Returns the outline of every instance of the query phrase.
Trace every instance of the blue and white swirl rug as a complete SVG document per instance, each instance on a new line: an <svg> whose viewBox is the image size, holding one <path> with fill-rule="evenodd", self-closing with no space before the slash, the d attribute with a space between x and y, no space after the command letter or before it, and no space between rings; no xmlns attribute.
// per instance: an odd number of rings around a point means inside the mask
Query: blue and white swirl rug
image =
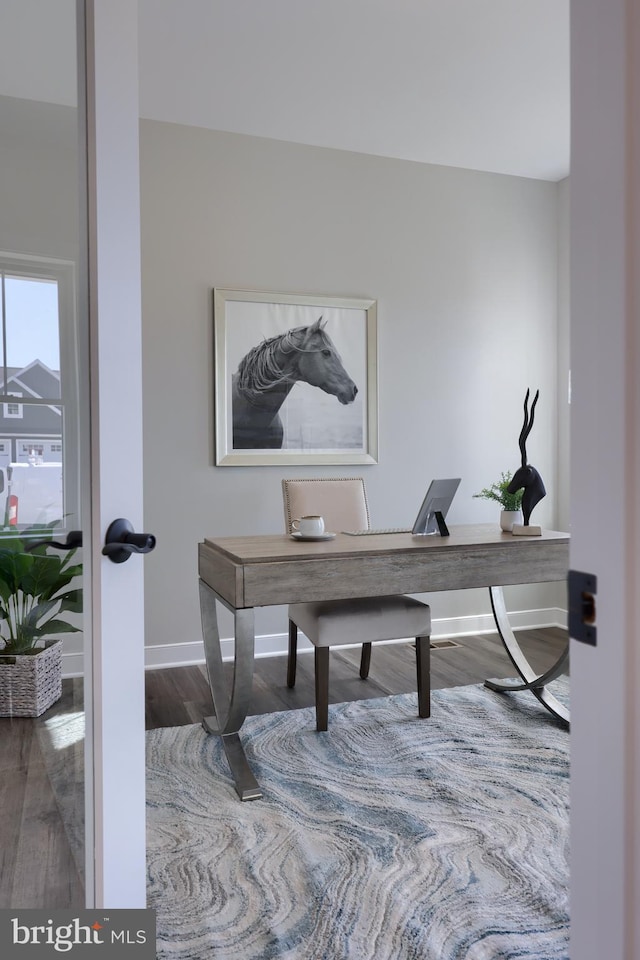
<svg viewBox="0 0 640 960"><path fill-rule="evenodd" d="M432 692L432 719L418 720L415 694L331 706L329 732L316 734L313 708L249 718L242 729L248 758L265 794L262 800L242 803L237 798L219 742L197 725L148 731L148 905L157 911L158 957L185 960L491 960L502 958L565 960L569 955L568 878L569 813L568 809L569 735L529 694L496 694L479 685ZM566 702L569 682L564 678L553 684L554 693Z"/></svg>

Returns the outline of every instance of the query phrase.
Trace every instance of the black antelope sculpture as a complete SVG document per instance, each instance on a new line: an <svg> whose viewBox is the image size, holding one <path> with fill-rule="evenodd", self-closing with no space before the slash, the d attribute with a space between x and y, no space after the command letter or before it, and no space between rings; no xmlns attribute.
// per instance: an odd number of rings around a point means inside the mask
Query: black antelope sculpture
<svg viewBox="0 0 640 960"><path fill-rule="evenodd" d="M524 404L524 423L519 439L519 445L521 453L521 465L514 475L506 491L512 494L524 487L524 492L522 500L522 507L524 526L529 526L529 521L532 510L546 495L546 490L542 479L538 471L527 463L526 440L530 433L533 425L535 408L539 397L539 390L537 391L529 413L528 404L530 392L527 388Z"/></svg>

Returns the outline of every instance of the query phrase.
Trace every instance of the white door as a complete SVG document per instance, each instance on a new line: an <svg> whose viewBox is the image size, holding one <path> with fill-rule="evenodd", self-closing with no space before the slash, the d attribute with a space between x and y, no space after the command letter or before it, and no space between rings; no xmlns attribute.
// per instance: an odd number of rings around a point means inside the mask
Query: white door
<svg viewBox="0 0 640 960"><path fill-rule="evenodd" d="M3 467L17 438L51 437L60 444L59 464L44 463L35 455L16 465L13 490L5 466L0 497L14 496L12 503L1 503L5 549L31 515L41 521L57 521L56 539L80 529L84 615L72 610L82 631L65 637L63 697L31 721L0 715L0 779L6 842L0 886L0 907L145 907L145 823L143 555L116 564L101 553L107 529L117 518L126 518L137 532L143 532L142 475L137 29L137 5L127 0L58 0L53 4L22 0L4 9L0 45L0 191L1 369ZM54 502L52 517L44 514L45 500Z"/></svg>
<svg viewBox="0 0 640 960"><path fill-rule="evenodd" d="M640 4L635 0L593 0L571 4L572 29L571 316L572 407L571 426L572 568L597 575L596 616L597 646L572 642L571 875L571 960L636 960L640 955L640 712L637 706L640 675L640 623L637 598L640 581L640 269Z"/></svg>

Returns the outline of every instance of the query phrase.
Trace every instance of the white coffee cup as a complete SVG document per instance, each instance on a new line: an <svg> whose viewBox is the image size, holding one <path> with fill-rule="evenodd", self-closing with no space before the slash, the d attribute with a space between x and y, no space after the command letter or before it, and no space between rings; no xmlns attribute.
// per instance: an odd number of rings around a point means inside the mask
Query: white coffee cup
<svg viewBox="0 0 640 960"><path fill-rule="evenodd" d="M324 532L324 520L322 516L316 515L307 515L292 521L292 530L304 537L321 536Z"/></svg>

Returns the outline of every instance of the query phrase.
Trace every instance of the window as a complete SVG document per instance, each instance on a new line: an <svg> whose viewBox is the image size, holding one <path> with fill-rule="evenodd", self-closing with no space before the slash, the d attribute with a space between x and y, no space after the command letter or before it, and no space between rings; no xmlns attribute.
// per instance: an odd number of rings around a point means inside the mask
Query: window
<svg viewBox="0 0 640 960"><path fill-rule="evenodd" d="M31 442L27 441L20 444L20 453L19 460L25 460L31 457L37 457L42 458L44 451L44 443Z"/></svg>
<svg viewBox="0 0 640 960"><path fill-rule="evenodd" d="M23 419L23 405L15 402L7 402L3 404L3 409L4 417L8 419ZM10 391L5 395L15 397L22 397L22 393Z"/></svg>
<svg viewBox="0 0 640 960"><path fill-rule="evenodd" d="M64 518L63 522L78 525L80 512L77 466L79 420L76 342L75 267L70 261L0 253L0 418L5 450L0 449L0 467L12 462L26 465L47 466L41 475L60 477L61 483L56 488L56 501L47 522ZM30 524L24 502L18 518L21 526ZM34 503L34 516L38 519L49 502ZM0 517L4 512L3 495L0 491Z"/></svg>

